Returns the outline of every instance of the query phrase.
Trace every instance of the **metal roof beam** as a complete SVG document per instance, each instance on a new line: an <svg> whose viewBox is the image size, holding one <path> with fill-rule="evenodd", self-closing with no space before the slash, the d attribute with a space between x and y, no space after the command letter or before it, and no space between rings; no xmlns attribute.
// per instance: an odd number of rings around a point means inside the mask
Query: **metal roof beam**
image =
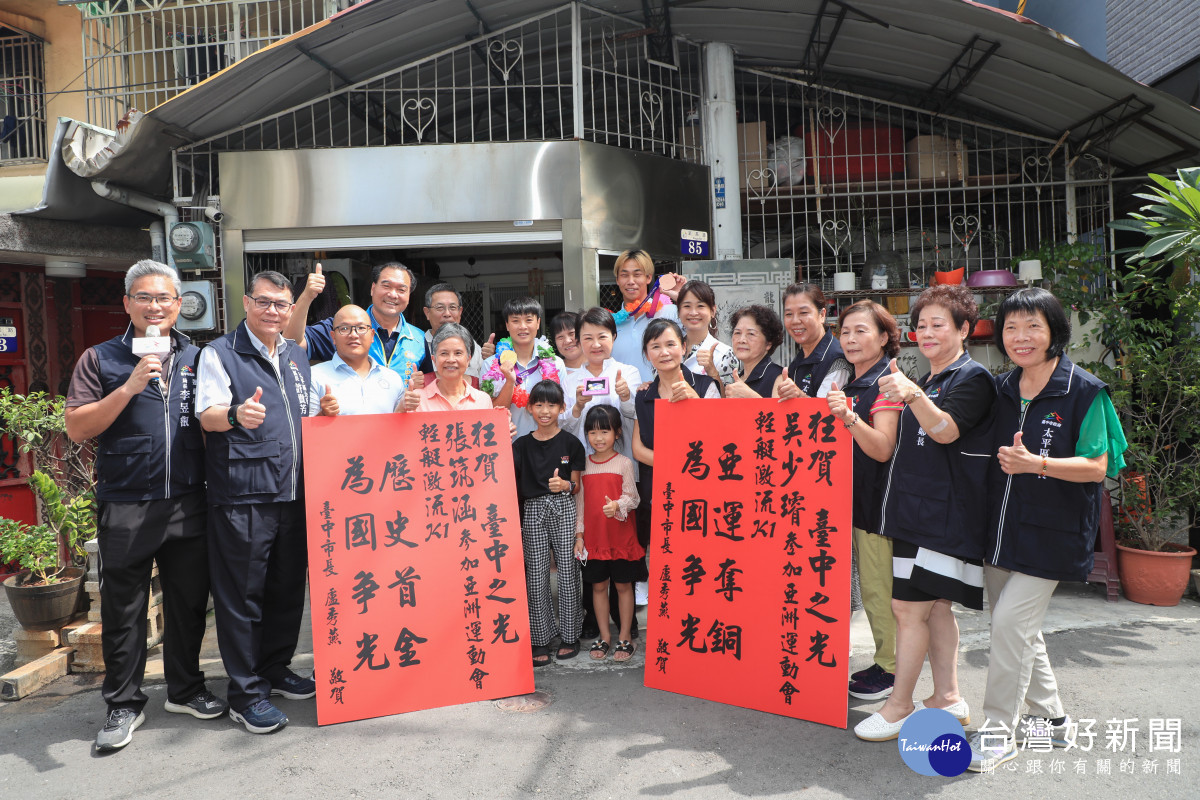
<svg viewBox="0 0 1200 800"><path fill-rule="evenodd" d="M1081 154L1094 147L1104 148L1122 131L1153 111L1156 106L1141 99L1134 94L1130 94L1116 101L1074 124L1067 127L1063 132L1077 145L1076 154Z"/></svg>
<svg viewBox="0 0 1200 800"><path fill-rule="evenodd" d="M888 23L862 11L841 0L822 0L812 25L808 42L801 60L801 66L817 79L820 84L826 61L845 20L851 13L869 22L887 28L891 27ZM830 5L836 5L838 10L835 15L830 9Z"/></svg>
<svg viewBox="0 0 1200 800"><path fill-rule="evenodd" d="M670 6L668 0L660 0L656 7L650 0L642 0L643 14L646 25L654 30L647 39L650 58L665 63L673 63L673 38L671 29Z"/></svg>
<svg viewBox="0 0 1200 800"><path fill-rule="evenodd" d="M939 115L945 111L978 75L984 65L1000 47L1000 43L983 39L976 33L943 73L929 88L924 105L933 109L935 115Z"/></svg>

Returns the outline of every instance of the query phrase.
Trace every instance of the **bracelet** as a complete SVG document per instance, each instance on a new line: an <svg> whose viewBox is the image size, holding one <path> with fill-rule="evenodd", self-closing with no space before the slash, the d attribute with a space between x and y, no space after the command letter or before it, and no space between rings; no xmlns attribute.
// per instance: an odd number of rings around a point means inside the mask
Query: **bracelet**
<svg viewBox="0 0 1200 800"><path fill-rule="evenodd" d="M925 396L923 392L919 387L914 392L910 394L908 398L902 398L902 402L906 405L909 405L920 397L924 397Z"/></svg>
<svg viewBox="0 0 1200 800"><path fill-rule="evenodd" d="M859 420L859 415L854 411L854 418L848 423L843 423L844 427L848 429L852 428Z"/></svg>
<svg viewBox="0 0 1200 800"><path fill-rule="evenodd" d="M1047 477L1048 459L1047 457L1043 456L1042 461L1042 466L1041 473L1042 477Z"/></svg>

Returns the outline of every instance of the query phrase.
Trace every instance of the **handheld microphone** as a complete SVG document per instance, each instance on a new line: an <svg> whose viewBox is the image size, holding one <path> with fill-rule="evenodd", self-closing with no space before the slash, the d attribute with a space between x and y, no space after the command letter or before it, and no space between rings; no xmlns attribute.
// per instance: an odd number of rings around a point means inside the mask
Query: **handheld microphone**
<svg viewBox="0 0 1200 800"><path fill-rule="evenodd" d="M148 325L144 337L136 337L132 340L131 347L133 354L140 358L149 355L156 355L161 359L166 357L170 352L171 346L170 336L160 336L159 326L154 325ZM155 378L152 383L157 384L159 379Z"/></svg>

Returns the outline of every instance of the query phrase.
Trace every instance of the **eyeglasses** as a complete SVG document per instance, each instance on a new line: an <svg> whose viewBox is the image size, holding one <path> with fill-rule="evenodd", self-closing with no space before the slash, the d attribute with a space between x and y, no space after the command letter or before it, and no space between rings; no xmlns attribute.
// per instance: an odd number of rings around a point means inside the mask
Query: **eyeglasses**
<svg viewBox="0 0 1200 800"><path fill-rule="evenodd" d="M134 295L125 295L136 304L142 306L147 306L156 303L160 306L169 306L181 298L166 294L154 295L143 293L139 293Z"/></svg>
<svg viewBox="0 0 1200 800"><path fill-rule="evenodd" d="M268 298L258 297L247 295L254 303L255 307L261 310L265 310L272 307L279 313L285 313L294 306L294 303L280 300L273 301Z"/></svg>
<svg viewBox="0 0 1200 800"><path fill-rule="evenodd" d="M346 335L355 334L360 335L364 334L370 330L370 326L358 325L341 325L333 328L334 331L341 335Z"/></svg>
<svg viewBox="0 0 1200 800"><path fill-rule="evenodd" d="M452 305L443 305L439 304L431 307L432 310L440 314L451 313L457 313L462 307L456 304Z"/></svg>

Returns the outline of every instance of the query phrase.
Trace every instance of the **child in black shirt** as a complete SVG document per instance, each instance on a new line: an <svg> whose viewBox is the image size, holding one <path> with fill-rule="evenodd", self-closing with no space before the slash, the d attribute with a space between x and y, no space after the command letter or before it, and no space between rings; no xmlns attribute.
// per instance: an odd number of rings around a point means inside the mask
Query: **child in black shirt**
<svg viewBox="0 0 1200 800"><path fill-rule="evenodd" d="M565 400L561 385L544 379L531 388L527 408L537 425L536 429L513 442L513 455L518 495L521 505L522 535L534 666L544 666L550 662L549 645L555 634L549 583L549 558L552 550L558 572L559 646L557 660L567 660L578 655L581 624L579 567L574 557L574 545L577 522L574 494L580 489L580 477L585 465L585 450L576 437L559 429L558 418L565 410Z"/></svg>

